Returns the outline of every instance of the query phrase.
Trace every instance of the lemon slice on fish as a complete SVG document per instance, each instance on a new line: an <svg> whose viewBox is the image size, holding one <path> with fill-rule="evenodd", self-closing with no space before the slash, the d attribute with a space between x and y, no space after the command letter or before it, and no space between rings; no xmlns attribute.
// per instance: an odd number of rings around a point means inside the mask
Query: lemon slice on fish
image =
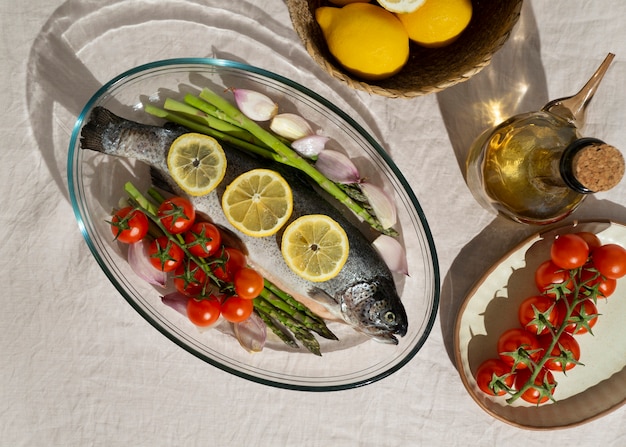
<svg viewBox="0 0 626 447"><path fill-rule="evenodd" d="M270 236L278 232L284 225L290 217L293 209L293 202L292 191L287 181L277 172L267 169L256 169L243 173L227 186L222 198L222 206L225 216L234 227L249 236L258 237Z"/></svg>
<svg viewBox="0 0 626 447"><path fill-rule="evenodd" d="M349 242L345 231L335 220L325 215L306 215L297 219L286 228L283 235L281 246L281 250L284 260L292 271L304 279L315 282L321 282L329 280L338 275L347 260L349 252Z"/></svg>
<svg viewBox="0 0 626 447"><path fill-rule="evenodd" d="M187 133L179 137L171 144L167 159L167 163L170 174L177 184L187 193L193 196L199 196L207 194L217 187L224 177L227 163L225 154L220 144L213 137L197 133Z"/></svg>

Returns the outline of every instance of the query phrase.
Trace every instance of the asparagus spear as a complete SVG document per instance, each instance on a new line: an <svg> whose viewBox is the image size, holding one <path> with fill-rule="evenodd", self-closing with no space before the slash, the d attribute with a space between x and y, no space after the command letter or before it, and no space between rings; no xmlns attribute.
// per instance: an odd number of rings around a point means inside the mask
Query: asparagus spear
<svg viewBox="0 0 626 447"><path fill-rule="evenodd" d="M261 296L254 299L254 308L269 315L288 328L298 340L300 340L308 350L317 355L321 355L319 343L315 337L309 332L309 328L294 319L286 312L273 306L262 297Z"/></svg>
<svg viewBox="0 0 626 447"><path fill-rule="evenodd" d="M324 322L317 317L313 318L303 312L301 312L289 303L283 300L274 294L270 292L266 288L262 291L260 296L273 306L278 309L286 313L296 321L303 324L307 328L317 333L326 339L337 340L337 337L329 330Z"/></svg>
<svg viewBox="0 0 626 447"><path fill-rule="evenodd" d="M167 98L163 104L163 108L168 111L179 113L201 124L206 125L213 129L243 140L258 146L262 146L261 142L246 130L228 122L208 114L189 105L175 100L171 98Z"/></svg>
<svg viewBox="0 0 626 447"><path fill-rule="evenodd" d="M304 159L274 135L264 129L255 122L247 117L228 101L207 88L204 88L200 94L200 98L215 106L274 151L290 163L290 165L300 170L306 174L312 179L324 190L330 194L377 230L387 234L387 230L379 223L377 219L360 205L349 197L338 185L327 178L317 170L314 166Z"/></svg>
<svg viewBox="0 0 626 447"><path fill-rule="evenodd" d="M207 125L198 122L180 113L169 111L148 104L143 107L146 112L152 115L184 126L191 130L208 135L221 141L232 145L236 147L275 161L279 163L289 164L288 160L285 159L266 147L262 147L250 142L229 134L212 128Z"/></svg>
<svg viewBox="0 0 626 447"><path fill-rule="evenodd" d="M288 330L269 315L255 307L255 312L259 315L269 329L274 333L286 344L291 347L295 348L299 348L299 346L295 340L292 337Z"/></svg>

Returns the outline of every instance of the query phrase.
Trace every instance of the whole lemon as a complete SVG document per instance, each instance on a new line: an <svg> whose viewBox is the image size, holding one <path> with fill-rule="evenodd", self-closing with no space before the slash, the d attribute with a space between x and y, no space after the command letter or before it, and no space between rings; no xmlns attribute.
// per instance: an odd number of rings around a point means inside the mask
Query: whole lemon
<svg viewBox="0 0 626 447"><path fill-rule="evenodd" d="M409 52L409 42L408 35L402 24L395 15L377 5L366 3L351 3L341 8L329 7L320 7L316 9L315 16L325 38L330 52L346 70L361 78L368 80L377 80L389 77L397 73L408 60Z"/></svg>
<svg viewBox="0 0 626 447"><path fill-rule="evenodd" d="M441 47L454 42L470 22L472 15L472 5L471 0L427 0L415 12L404 14L397 14L397 16L407 30L410 39L419 44L426 47Z"/></svg>

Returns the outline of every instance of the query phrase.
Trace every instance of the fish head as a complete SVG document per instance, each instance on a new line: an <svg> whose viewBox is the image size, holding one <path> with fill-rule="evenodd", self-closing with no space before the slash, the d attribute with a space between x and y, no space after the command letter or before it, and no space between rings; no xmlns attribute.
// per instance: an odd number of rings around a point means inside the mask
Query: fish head
<svg viewBox="0 0 626 447"><path fill-rule="evenodd" d="M408 320L406 311L397 293L395 285L392 280L384 277L376 277L376 278L359 282L349 287L339 295L341 308L344 319L361 332L381 342L399 344L395 335L402 336L406 335L408 327Z"/></svg>

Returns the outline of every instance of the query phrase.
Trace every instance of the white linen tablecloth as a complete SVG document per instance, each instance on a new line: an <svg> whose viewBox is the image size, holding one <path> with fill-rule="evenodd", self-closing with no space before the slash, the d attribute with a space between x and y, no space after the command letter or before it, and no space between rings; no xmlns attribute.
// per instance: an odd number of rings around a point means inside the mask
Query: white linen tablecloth
<svg viewBox="0 0 626 447"><path fill-rule="evenodd" d="M454 312L470 287L490 265L521 240L536 230L496 218L479 207L466 187L461 170L468 145L480 129L470 104L477 100L512 95L511 113L539 109L547 100L575 93L610 51L617 55L588 112L585 134L598 137L626 150L626 1L526 0L516 31L488 68L471 80L438 94L409 100L383 98L348 89L319 68L306 53L293 30L285 4L278 0L161 0L32 0L20 2L1 1L0 6L0 91L2 144L0 163L2 209L0 220L0 283L3 289L0 319L0 446L373 446L626 445L626 408L621 408L597 420L572 428L541 432L518 429L493 418L480 409L465 390L451 359ZM436 244L442 283L440 313L427 343L408 365L380 382L353 390L327 393L299 392L272 388L232 376L197 359L161 335L125 302L97 265L77 227L67 193L66 158L72 123L89 97L108 79L138 64L158 59L187 56L230 58L268 69L293 79L315 91L345 102L357 113L353 117L381 142L407 177L424 210ZM626 223L626 181L615 189L588 199L574 218L610 218ZM520 96L518 86L527 85L526 93Z"/></svg>

